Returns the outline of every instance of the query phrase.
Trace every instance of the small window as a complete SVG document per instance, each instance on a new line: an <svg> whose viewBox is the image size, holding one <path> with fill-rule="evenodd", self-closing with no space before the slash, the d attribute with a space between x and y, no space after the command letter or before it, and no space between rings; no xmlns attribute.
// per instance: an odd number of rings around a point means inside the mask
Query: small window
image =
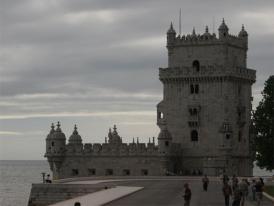
<svg viewBox="0 0 274 206"><path fill-rule="evenodd" d="M200 64L198 60L195 60L195 62L194 60L192 64L194 71L199 72L200 70Z"/></svg>
<svg viewBox="0 0 274 206"><path fill-rule="evenodd" d="M193 94L198 94L199 92L199 85L197 84L193 85L195 84L191 84L190 87L190 93Z"/></svg>
<svg viewBox="0 0 274 206"><path fill-rule="evenodd" d="M165 141L165 146L169 147L167 146L169 146L169 141Z"/></svg>
<svg viewBox="0 0 274 206"><path fill-rule="evenodd" d="M51 146L54 147L54 142L53 143L52 141Z"/></svg>
<svg viewBox="0 0 274 206"><path fill-rule="evenodd" d="M79 173L78 169L72 169L72 176L77 176Z"/></svg>
<svg viewBox="0 0 274 206"><path fill-rule="evenodd" d="M241 142L242 138L242 132L240 130L238 133L238 141Z"/></svg>
<svg viewBox="0 0 274 206"><path fill-rule="evenodd" d="M198 134L197 130L192 130L191 133L191 141L198 141Z"/></svg>
<svg viewBox="0 0 274 206"><path fill-rule="evenodd" d="M163 112L158 112L158 119L163 119Z"/></svg>
<svg viewBox="0 0 274 206"><path fill-rule="evenodd" d="M88 169L88 175L96 175L96 169Z"/></svg>
<svg viewBox="0 0 274 206"><path fill-rule="evenodd" d="M142 169L141 172L142 177L143 176L147 176L148 174L148 170L146 169Z"/></svg>
<svg viewBox="0 0 274 206"><path fill-rule="evenodd" d="M190 93L193 94L194 94L195 91L194 86L192 83L190 86Z"/></svg>
<svg viewBox="0 0 274 206"><path fill-rule="evenodd" d="M123 172L124 177L125 176L129 176L130 174L130 170L128 169L124 169Z"/></svg>
<svg viewBox="0 0 274 206"><path fill-rule="evenodd" d="M230 138L230 134L226 134L226 139L229 140Z"/></svg>
<svg viewBox="0 0 274 206"><path fill-rule="evenodd" d="M106 169L105 174L107 176L113 175L113 170L111 169Z"/></svg>

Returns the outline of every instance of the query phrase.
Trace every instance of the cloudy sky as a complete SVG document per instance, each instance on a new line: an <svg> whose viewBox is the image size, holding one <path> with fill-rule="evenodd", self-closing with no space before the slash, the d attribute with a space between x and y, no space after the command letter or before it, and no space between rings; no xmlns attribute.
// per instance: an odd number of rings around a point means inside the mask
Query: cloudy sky
<svg viewBox="0 0 274 206"><path fill-rule="evenodd" d="M103 142L109 127L116 123L121 136L125 142L132 141L132 137L140 137L142 141L148 141L148 137L157 136L159 130L155 124L156 116L156 104L162 99L162 86L158 79L158 67L165 67L167 63L167 54L165 46L165 34L172 20L178 32L178 18L179 8L182 7L182 33L190 33L194 25L197 33L203 33L206 25L213 31L213 21L217 30L223 16L232 34L238 34L243 23L249 35L248 67L257 69L257 82L253 86L254 105L256 106L261 98L260 93L263 88L264 81L273 73L274 58L274 0L239 0L231 1L209 0L195 0L191 1L181 0L141 0L137 1L119 0L0 0L0 87L1 91L0 104L0 159L43 159L45 148L45 138L50 128L51 122L61 121L62 128L68 138L71 133L75 122L78 126L84 142Z"/></svg>

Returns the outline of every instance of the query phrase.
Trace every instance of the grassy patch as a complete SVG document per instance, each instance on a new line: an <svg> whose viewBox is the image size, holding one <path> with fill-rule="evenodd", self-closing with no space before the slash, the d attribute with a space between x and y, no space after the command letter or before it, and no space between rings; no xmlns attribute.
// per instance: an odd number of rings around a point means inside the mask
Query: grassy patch
<svg viewBox="0 0 274 206"><path fill-rule="evenodd" d="M265 192L272 196L273 198L274 196L274 186L265 186Z"/></svg>

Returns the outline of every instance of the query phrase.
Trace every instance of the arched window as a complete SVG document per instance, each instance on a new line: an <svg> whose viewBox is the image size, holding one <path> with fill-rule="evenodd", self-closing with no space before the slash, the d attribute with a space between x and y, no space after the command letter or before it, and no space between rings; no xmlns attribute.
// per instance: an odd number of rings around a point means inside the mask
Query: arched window
<svg viewBox="0 0 274 206"><path fill-rule="evenodd" d="M200 64L198 60L194 60L192 64L192 66L194 70L194 71L199 72L200 70Z"/></svg>
<svg viewBox="0 0 274 206"><path fill-rule="evenodd" d="M197 130L192 130L191 133L191 141L198 141L198 134Z"/></svg>

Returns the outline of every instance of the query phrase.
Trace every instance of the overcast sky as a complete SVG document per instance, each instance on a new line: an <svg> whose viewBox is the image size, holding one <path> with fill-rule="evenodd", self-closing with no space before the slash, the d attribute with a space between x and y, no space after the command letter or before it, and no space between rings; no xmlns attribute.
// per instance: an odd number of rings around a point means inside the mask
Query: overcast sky
<svg viewBox="0 0 274 206"><path fill-rule="evenodd" d="M206 25L212 30L215 21L215 32L224 17L231 33L237 35L243 23L249 35L248 67L257 70L257 82L253 86L254 105L258 104L265 79L273 73L274 57L274 0L238 0L232 1L210 0L195 0L191 1L181 0L140 0L136 1L114 0L0 0L0 86L1 90L0 105L0 159L42 159L45 151L45 138L49 131L51 122L61 121L61 126L67 137L71 135L75 122L84 142L103 142L110 126L117 124L118 130L124 141L129 142L134 137L140 137L140 141L147 142L149 137L157 136L159 131L156 125L156 104L162 99L162 86L158 78L158 68L167 66L166 34L170 21L174 21L175 28L178 32L178 24L179 8L182 7L182 33L190 33L195 26L197 33L203 33Z"/></svg>

